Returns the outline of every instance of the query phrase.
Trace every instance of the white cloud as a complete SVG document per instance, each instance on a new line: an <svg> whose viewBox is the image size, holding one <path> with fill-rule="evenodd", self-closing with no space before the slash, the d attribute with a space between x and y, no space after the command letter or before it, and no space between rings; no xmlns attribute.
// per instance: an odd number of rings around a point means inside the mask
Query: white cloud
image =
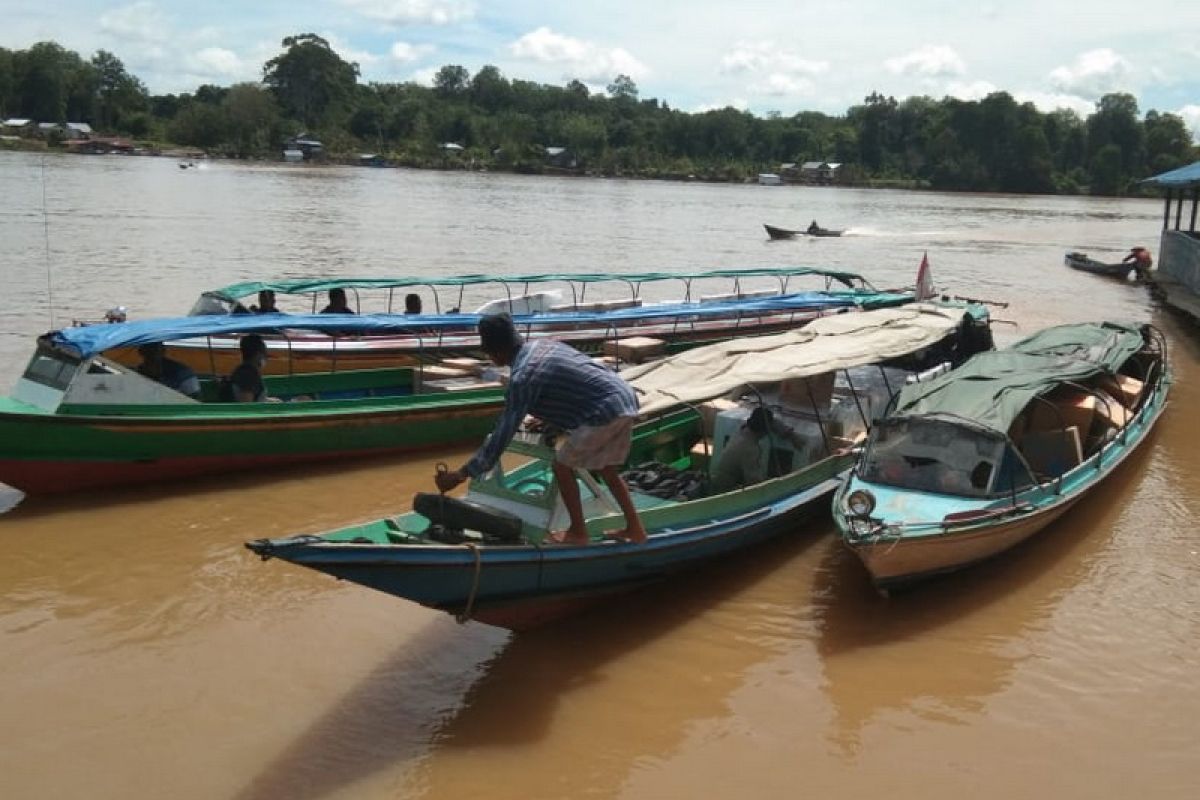
<svg viewBox="0 0 1200 800"><path fill-rule="evenodd" d="M909 75L927 78L945 77L963 75L966 71L966 65L954 49L946 45L927 45L904 55L884 60L884 68L896 75Z"/></svg>
<svg viewBox="0 0 1200 800"><path fill-rule="evenodd" d="M151 2L144 1L113 9L100 15L100 30L119 40L147 43L157 43L166 41L169 37L169 26L163 13Z"/></svg>
<svg viewBox="0 0 1200 800"><path fill-rule="evenodd" d="M556 33L544 26L522 36L508 47L515 57L547 64L560 65L566 73L564 77L605 84L622 73L634 80L644 77L650 70L629 52L621 48L605 49L593 43Z"/></svg>
<svg viewBox="0 0 1200 800"><path fill-rule="evenodd" d="M471 19L475 12L474 4L468 0L341 0L342 4L373 20L396 26L417 25L449 25Z"/></svg>
<svg viewBox="0 0 1200 800"><path fill-rule="evenodd" d="M430 67L415 71L412 75L410 80L414 83L428 87L432 87L434 83L434 79L440 67Z"/></svg>
<svg viewBox="0 0 1200 800"><path fill-rule="evenodd" d="M214 77L218 76L227 79L237 79L255 71L253 67L248 69L241 58L231 50L217 47L207 47L193 54L188 61L188 66L192 71L205 76Z"/></svg>
<svg viewBox="0 0 1200 800"><path fill-rule="evenodd" d="M739 111L745 111L749 106L748 100L742 98L735 98L727 102L723 102L703 104L698 106L693 109L693 113L703 114L712 111L716 111L728 108L733 108Z"/></svg>
<svg viewBox="0 0 1200 800"><path fill-rule="evenodd" d="M997 91L997 87L989 82L980 80L967 83L955 81L948 83L945 89L945 95L965 101L978 101Z"/></svg>
<svg viewBox="0 0 1200 800"><path fill-rule="evenodd" d="M435 52L436 47L429 44L423 44L415 45L401 41L396 41L390 49L389 54L391 59L396 62L404 64L411 63L421 59Z"/></svg>
<svg viewBox="0 0 1200 800"><path fill-rule="evenodd" d="M777 72L769 74L764 80L753 83L749 88L753 93L779 97L803 94L809 92L813 87L813 82L806 78Z"/></svg>
<svg viewBox="0 0 1200 800"><path fill-rule="evenodd" d="M327 40L332 50L345 61L357 64L361 67L373 65L381 61L382 57L365 50L352 47L349 43L335 36L326 34L322 36Z"/></svg>
<svg viewBox="0 0 1200 800"><path fill-rule="evenodd" d="M830 64L825 61L816 61L805 59L793 53L779 48L774 42L767 41L759 42L738 42L733 49L721 58L719 72L731 74L770 72L775 80L789 76L816 75L827 72Z"/></svg>
<svg viewBox="0 0 1200 800"><path fill-rule="evenodd" d="M1036 91L1018 91L1013 93L1014 99L1021 103L1032 102L1043 114L1058 109L1067 109L1075 111L1082 116L1086 117L1095 111L1095 102L1071 94L1051 93Z"/></svg>
<svg viewBox="0 0 1200 800"><path fill-rule="evenodd" d="M1193 138L1193 142L1200 142L1200 105L1192 104L1181 108L1175 113L1182 118L1190 130Z"/></svg>
<svg viewBox="0 0 1200 800"><path fill-rule="evenodd" d="M1113 50L1107 48L1103 48L1082 53L1071 66L1059 66L1050 72L1049 81L1055 90L1065 93L1094 99L1122 87L1131 70L1129 62Z"/></svg>

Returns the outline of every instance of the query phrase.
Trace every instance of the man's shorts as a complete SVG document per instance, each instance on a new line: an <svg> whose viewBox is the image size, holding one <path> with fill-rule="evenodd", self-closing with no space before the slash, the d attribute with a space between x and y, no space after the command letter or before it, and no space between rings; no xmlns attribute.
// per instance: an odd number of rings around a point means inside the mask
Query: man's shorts
<svg viewBox="0 0 1200 800"><path fill-rule="evenodd" d="M624 463L630 451L633 427L636 417L623 415L601 426L581 426L570 431L564 443L557 451L556 461L573 468L595 470Z"/></svg>

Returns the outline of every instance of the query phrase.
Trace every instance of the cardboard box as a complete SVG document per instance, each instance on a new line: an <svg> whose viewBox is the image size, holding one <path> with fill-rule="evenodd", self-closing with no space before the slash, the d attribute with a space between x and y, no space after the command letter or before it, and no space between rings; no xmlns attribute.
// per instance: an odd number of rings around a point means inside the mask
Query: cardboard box
<svg viewBox="0 0 1200 800"><path fill-rule="evenodd" d="M459 358L450 358L444 359L440 362L439 366L450 369L456 369L468 374L477 375L490 365L490 362L475 358L465 357Z"/></svg>
<svg viewBox="0 0 1200 800"><path fill-rule="evenodd" d="M603 344L603 354L613 356L622 361L636 364L665 355L666 346L664 341L647 337L631 337L617 340L605 340Z"/></svg>
<svg viewBox="0 0 1200 800"><path fill-rule="evenodd" d="M1144 385L1143 381L1119 374L1115 379L1105 378L1100 382L1099 389L1111 395L1131 409L1137 402L1141 395Z"/></svg>
<svg viewBox="0 0 1200 800"><path fill-rule="evenodd" d="M819 410L824 411L830 407L833 394L835 376L833 372L829 372L818 375L801 378L788 379L781 382L779 389L779 397L782 404L807 410L811 409L814 403Z"/></svg>
<svg viewBox="0 0 1200 800"><path fill-rule="evenodd" d="M501 388L502 384L498 382L489 382L481 381L473 377L449 378L427 381L422 384L421 391L428 393L450 393L480 389Z"/></svg>
<svg viewBox="0 0 1200 800"><path fill-rule="evenodd" d="M713 436L717 416L722 412L737 408L739 404L734 401L725 399L715 399L696 405L702 417L705 437L711 440Z"/></svg>
<svg viewBox="0 0 1200 800"><path fill-rule="evenodd" d="M1094 395L1073 391L1068 393L1057 393L1043 400L1033 400L1026 412L1029 420L1025 435L1046 431L1058 431L1066 427L1074 427L1085 434L1090 430L1097 403Z"/></svg>
<svg viewBox="0 0 1200 800"><path fill-rule="evenodd" d="M1032 431L1026 434L1021 445L1021 451L1037 475L1043 477L1054 478L1077 466L1083 460L1078 427L1071 426L1064 430Z"/></svg>
<svg viewBox="0 0 1200 800"><path fill-rule="evenodd" d="M452 378L456 378L471 377L471 373L462 369L436 365L423 366L417 371L422 381L426 382Z"/></svg>

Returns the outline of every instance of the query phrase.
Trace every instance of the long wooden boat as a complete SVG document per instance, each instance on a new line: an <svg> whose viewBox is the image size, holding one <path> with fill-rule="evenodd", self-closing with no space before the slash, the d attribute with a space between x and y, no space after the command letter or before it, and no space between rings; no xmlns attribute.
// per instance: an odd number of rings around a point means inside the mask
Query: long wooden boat
<svg viewBox="0 0 1200 800"><path fill-rule="evenodd" d="M412 367L266 376L267 395L286 402L219 403L218 379L204 378L200 400L185 396L101 355L105 350L184 338L274 331L268 317L242 316L156 320L65 329L42 337L12 396L0 398L0 481L30 494L59 493L98 487L144 483L244 469L262 470L279 465L424 449L477 440L488 432L503 403L503 390L498 382L426 367ZM293 319L289 324L318 331L337 322L321 316ZM404 320L381 322L363 319L382 333L398 330Z"/></svg>
<svg viewBox="0 0 1200 800"><path fill-rule="evenodd" d="M1053 327L1020 342L1008 350L980 354L956 371L901 390L893 412L874 428L858 466L834 499L834 515L846 545L858 555L881 590L960 568L997 555L1042 530L1101 484L1146 438L1165 408L1171 381L1164 338L1151 327L1100 323Z"/></svg>
<svg viewBox="0 0 1200 800"><path fill-rule="evenodd" d="M1102 262L1092 259L1083 253L1075 252L1068 252L1064 258L1065 265L1077 270L1111 277L1126 278L1130 272L1135 272L1135 267L1131 264L1122 262L1108 263Z"/></svg>
<svg viewBox="0 0 1200 800"><path fill-rule="evenodd" d="M342 289L353 299L351 305L374 316L389 316L407 290L420 290L433 297L432 313L409 316L424 325L386 334L361 330L359 315L333 315L343 322L331 332L293 333L285 339L268 339L271 351L288 352L289 371L302 372L352 368L392 367L443 358L479 355L474 321L479 313L512 312L526 338L551 337L565 341L586 352L598 352L607 340L647 336L665 341L669 351L739 336L778 332L843 309L889 307L911 301L912 294L878 291L858 274L801 267L781 267L672 273L587 274L550 274L506 276L471 275L448 278L349 279L305 279L244 283L204 293L190 314L249 316L242 302L264 290L295 298L312 313L327 290ZM172 342L167 355L202 373L227 374L240 360L235 337L214 335L202 341ZM137 363L137 353L129 350L108 354L123 364ZM470 314L458 311L473 297L492 297ZM652 287L676 294L672 301L651 301ZM282 369L283 359L275 358L266 367L273 374ZM279 314L277 325L291 328L292 315ZM815 283L816 288L806 290L799 285Z"/></svg>
<svg viewBox="0 0 1200 800"><path fill-rule="evenodd" d="M830 229L818 227L814 228L810 227L802 230L787 229L764 224L764 227L770 239L774 240L789 239L799 236L830 237L839 237L844 233L844 229Z"/></svg>
<svg viewBox="0 0 1200 800"><path fill-rule="evenodd" d="M636 428L627 479L650 539L641 545L604 538L623 521L601 488L587 475L578 478L592 544L585 546L548 544L546 532L566 524L551 465L553 450L544 443L518 436L508 450L509 464L472 483L464 499L419 493L411 512L322 534L250 541L246 546L265 558L276 557L468 619L515 629L526 628L781 533L802 533L799 523L807 514L823 512L841 474L853 463L852 447L868 426L872 408L882 408L905 374L966 352L964 341L980 342L978 318L958 307L916 304L905 307L826 317L800 330L707 346L632 370L627 376L640 397L642 420ZM763 480L719 492L705 479L710 465L719 463L731 435L742 426L754 404L773 408L776 424L763 442Z"/></svg>

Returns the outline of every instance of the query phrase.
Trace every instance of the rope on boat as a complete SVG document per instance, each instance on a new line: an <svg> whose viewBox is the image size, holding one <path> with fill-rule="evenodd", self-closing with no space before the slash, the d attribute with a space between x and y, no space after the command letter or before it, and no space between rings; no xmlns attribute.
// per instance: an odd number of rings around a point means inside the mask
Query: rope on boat
<svg viewBox="0 0 1200 800"><path fill-rule="evenodd" d="M466 605L462 611L456 615L456 621L462 625L472 618L473 606L476 599L480 581L481 571L481 555L480 548L472 542L465 542L463 545L472 551L474 558L474 566L472 582Z"/></svg>

